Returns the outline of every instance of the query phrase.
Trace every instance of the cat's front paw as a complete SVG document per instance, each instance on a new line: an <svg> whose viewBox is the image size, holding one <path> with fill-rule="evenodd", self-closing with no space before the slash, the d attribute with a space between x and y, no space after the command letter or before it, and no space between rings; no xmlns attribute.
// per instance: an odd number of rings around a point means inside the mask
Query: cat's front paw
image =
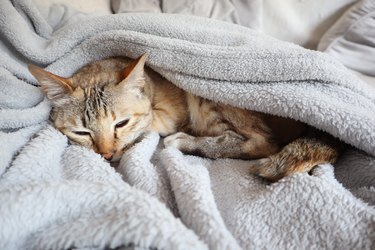
<svg viewBox="0 0 375 250"><path fill-rule="evenodd" d="M167 147L173 147L181 150L182 149L186 148L186 146L190 144L194 139L194 137L185 133L181 132L177 132L179 133L176 133L166 137L164 140L164 146Z"/></svg>

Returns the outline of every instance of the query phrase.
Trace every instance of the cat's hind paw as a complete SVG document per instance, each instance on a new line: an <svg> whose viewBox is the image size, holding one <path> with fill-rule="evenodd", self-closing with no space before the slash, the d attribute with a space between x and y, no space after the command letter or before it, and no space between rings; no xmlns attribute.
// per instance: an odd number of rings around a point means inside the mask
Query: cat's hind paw
<svg viewBox="0 0 375 250"><path fill-rule="evenodd" d="M278 172L277 162L273 162L271 158L261 158L263 159L253 160L250 166L250 173L253 174L257 175L269 181L274 182L278 180L284 176Z"/></svg>

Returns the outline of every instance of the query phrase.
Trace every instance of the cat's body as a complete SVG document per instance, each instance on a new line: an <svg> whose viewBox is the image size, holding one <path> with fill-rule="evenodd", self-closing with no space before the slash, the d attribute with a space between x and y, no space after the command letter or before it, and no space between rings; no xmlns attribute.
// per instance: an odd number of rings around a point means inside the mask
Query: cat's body
<svg viewBox="0 0 375 250"><path fill-rule="evenodd" d="M39 81L44 91L54 107L51 116L54 126L69 137L71 141L95 150L108 160L116 161L120 159L124 151L136 142L143 133L152 130L166 137L164 141L166 146L174 146L186 153L212 158L262 159L250 167L252 172L271 180L277 180L292 173L308 171L317 164L336 161L338 154L337 144L309 137L305 137L309 130L307 126L293 120L241 109L213 102L190 94L177 87L150 69L144 68L145 56L135 61L122 58L112 58L92 63L82 68L70 78L61 78L34 66L30 66L30 70Z"/></svg>

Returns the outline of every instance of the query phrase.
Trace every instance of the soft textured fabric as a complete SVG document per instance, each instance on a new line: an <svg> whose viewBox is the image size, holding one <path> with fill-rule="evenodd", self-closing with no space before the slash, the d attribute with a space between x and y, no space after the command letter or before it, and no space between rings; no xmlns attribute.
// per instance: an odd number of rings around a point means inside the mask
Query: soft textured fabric
<svg viewBox="0 0 375 250"><path fill-rule="evenodd" d="M210 19L173 15L149 14L125 14L96 17L73 15L62 23L50 24L30 1L0 1L1 52L0 63L0 155L0 249L115 248L121 246L164 249L252 249L256 248L283 249L371 249L374 243L375 225L374 193L375 119L375 92L329 56L270 38L243 27ZM247 172L248 161L222 159L215 161L185 155L173 148L163 149L159 136L153 133L146 135L143 140L124 154L116 170L95 153L82 147L69 145L66 137L46 123L50 108L26 67L29 62L40 65L57 74L67 76L93 60L120 55L135 58L145 52L149 53L148 65L180 87L203 97L240 107L294 118L326 131L354 146L345 152L336 167L337 176L345 186L338 182L330 165L319 166L310 174L296 174L271 185Z"/></svg>
<svg viewBox="0 0 375 250"><path fill-rule="evenodd" d="M361 73L357 71L352 70L353 73L357 75L360 79L371 86L375 88L375 77L372 77Z"/></svg>
<svg viewBox="0 0 375 250"><path fill-rule="evenodd" d="M331 55L339 60L346 66L352 69L371 76L375 76L375 1L371 0L362 0L349 9L325 34L322 38L317 49Z"/></svg>
<svg viewBox="0 0 375 250"><path fill-rule="evenodd" d="M261 20L262 14L261 10L262 4L262 0L207 0L203 1L199 0L181 0L177 1L173 0L111 0L111 3L114 13L133 13L137 12L158 13L168 13L190 15L212 18L238 24L255 29L261 29Z"/></svg>
<svg viewBox="0 0 375 250"><path fill-rule="evenodd" d="M110 0L114 13L132 13L139 12L184 14L202 16L235 23L261 31L279 39L295 43L311 49L316 49L321 37L355 0L312 0L308 1L294 0L204 0L206 1L197 0Z"/></svg>

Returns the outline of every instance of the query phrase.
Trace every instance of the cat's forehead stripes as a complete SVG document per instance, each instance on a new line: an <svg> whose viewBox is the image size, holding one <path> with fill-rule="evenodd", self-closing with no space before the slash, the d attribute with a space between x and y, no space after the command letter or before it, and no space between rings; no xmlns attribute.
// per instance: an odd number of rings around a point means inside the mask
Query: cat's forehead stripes
<svg viewBox="0 0 375 250"><path fill-rule="evenodd" d="M85 107L85 117L86 121L88 121L96 119L102 115L104 113L106 116L108 112L109 103L109 99L105 93L104 91L104 87L89 87L91 88L86 88L84 89Z"/></svg>

